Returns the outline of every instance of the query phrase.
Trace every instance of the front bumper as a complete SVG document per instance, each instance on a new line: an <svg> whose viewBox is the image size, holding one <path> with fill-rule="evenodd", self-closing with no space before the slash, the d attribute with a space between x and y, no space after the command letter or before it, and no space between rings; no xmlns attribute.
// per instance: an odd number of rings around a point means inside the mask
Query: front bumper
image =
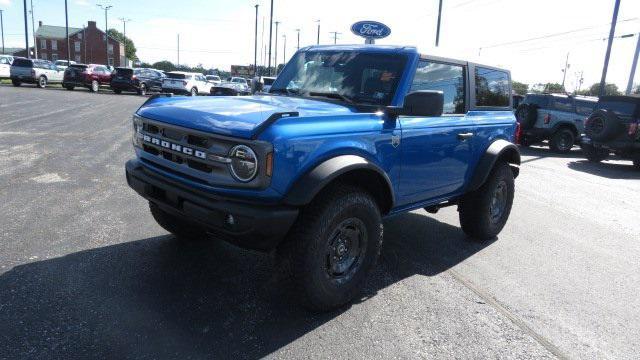
<svg viewBox="0 0 640 360"><path fill-rule="evenodd" d="M10 75L10 79L13 81L16 80L25 83L37 83L37 79L33 77L30 75Z"/></svg>
<svg viewBox="0 0 640 360"><path fill-rule="evenodd" d="M143 197L171 214L196 222L202 225L215 235L243 247L256 250L267 251L275 248L286 235L298 216L298 209L294 207L249 203L219 196L184 186L177 182L163 177L146 168L138 160L134 159L126 162L126 176L129 186ZM233 222L228 221L229 215L233 216Z"/></svg>

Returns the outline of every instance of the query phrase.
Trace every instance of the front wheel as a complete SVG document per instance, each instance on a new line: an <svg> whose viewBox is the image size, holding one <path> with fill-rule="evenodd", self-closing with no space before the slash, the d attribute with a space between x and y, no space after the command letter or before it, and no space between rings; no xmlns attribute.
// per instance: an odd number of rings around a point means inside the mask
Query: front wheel
<svg viewBox="0 0 640 360"><path fill-rule="evenodd" d="M122 92L122 90L120 89L115 89L112 91L116 94L121 94Z"/></svg>
<svg viewBox="0 0 640 360"><path fill-rule="evenodd" d="M64 86L66 90L72 91L74 90L74 86L68 85L62 85Z"/></svg>
<svg viewBox="0 0 640 360"><path fill-rule="evenodd" d="M90 90L91 92L95 92L94 93L99 91L99 84L97 80L93 80L91 83Z"/></svg>
<svg viewBox="0 0 640 360"><path fill-rule="evenodd" d="M16 79L12 80L12 85L15 87L19 87L21 84L22 83L18 80L14 80Z"/></svg>
<svg viewBox="0 0 640 360"><path fill-rule="evenodd" d="M147 93L147 88L145 84L143 83L141 83L139 87L138 94L138 95L145 96Z"/></svg>
<svg viewBox="0 0 640 360"><path fill-rule="evenodd" d="M192 88L190 91L190 96L197 96L198 94L198 90L196 88Z"/></svg>
<svg viewBox="0 0 640 360"><path fill-rule="evenodd" d="M562 128L555 132L552 136L549 142L549 146L552 151L559 153L565 153L569 152L572 148L575 142L575 136L572 130L566 128Z"/></svg>
<svg viewBox="0 0 640 360"><path fill-rule="evenodd" d="M370 194L356 187L339 185L323 191L310 205L303 209L300 217L280 249L281 254L288 265L296 287L305 306L315 311L328 311L339 307L353 300L357 295L366 277L374 265L379 255L382 242L382 227L380 211L375 201Z"/></svg>
<svg viewBox="0 0 640 360"><path fill-rule="evenodd" d="M510 213L513 201L514 193L514 178L513 173L508 164L504 162L499 162L494 167L485 183L478 189L465 195L461 200L458 208L460 221L462 229L465 233L475 240L484 241L491 239L498 235L505 225Z"/></svg>

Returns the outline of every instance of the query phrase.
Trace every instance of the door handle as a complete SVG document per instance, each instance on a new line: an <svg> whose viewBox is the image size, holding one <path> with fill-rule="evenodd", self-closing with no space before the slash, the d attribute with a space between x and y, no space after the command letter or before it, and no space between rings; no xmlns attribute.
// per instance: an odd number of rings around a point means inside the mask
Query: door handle
<svg viewBox="0 0 640 360"><path fill-rule="evenodd" d="M457 134L457 138L462 141L469 139L472 137L473 137L473 133L469 132L470 133L461 133Z"/></svg>

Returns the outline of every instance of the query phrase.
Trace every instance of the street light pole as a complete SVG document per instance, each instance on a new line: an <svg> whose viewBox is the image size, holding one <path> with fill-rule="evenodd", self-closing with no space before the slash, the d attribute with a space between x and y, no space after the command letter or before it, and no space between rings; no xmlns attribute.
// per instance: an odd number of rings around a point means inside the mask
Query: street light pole
<svg viewBox="0 0 640 360"><path fill-rule="evenodd" d="M270 5L270 17L269 36L268 57L268 64L267 71L268 69L268 74L271 75L271 70L272 40L273 20L273 0L271 0Z"/></svg>
<svg viewBox="0 0 640 360"><path fill-rule="evenodd" d="M634 56L632 61L632 65L629 79L625 94L630 95L632 90L633 82L635 75L635 71L637 66L639 54L640 52L640 33L637 34L638 38L637 43L635 50Z"/></svg>
<svg viewBox="0 0 640 360"><path fill-rule="evenodd" d="M276 76L278 72L278 63L277 65L278 59L277 55L278 43L278 27L280 22L279 21L275 21L275 38L274 53L274 57L275 65L274 63L275 71Z"/></svg>
<svg viewBox="0 0 640 360"><path fill-rule="evenodd" d="M565 83L567 70L569 66L568 61L569 56L569 52L568 52L566 57L565 66L563 70L563 77L562 84L562 88L566 93L565 87Z"/></svg>
<svg viewBox="0 0 640 360"><path fill-rule="evenodd" d="M24 23L25 35L25 45L27 56L27 58L31 58L30 52L29 49L29 41L28 30L27 9L27 4L26 0L23 0Z"/></svg>
<svg viewBox="0 0 640 360"><path fill-rule="evenodd" d="M126 23L132 20L127 18L121 17L123 18L119 18L123 23L123 24L124 52L125 64L123 65L127 66L128 64L127 51L127 47L126 28Z"/></svg>
<svg viewBox="0 0 640 360"><path fill-rule="evenodd" d="M439 9L438 13L437 26L436 39L435 46L437 47L439 46L440 28L441 24L441 20L442 6L443 0L439 0Z"/></svg>
<svg viewBox="0 0 640 360"><path fill-rule="evenodd" d="M300 29L296 29L297 35L297 46L296 50L299 50L300 46Z"/></svg>
<svg viewBox="0 0 640 360"><path fill-rule="evenodd" d="M317 29L317 45L319 45L320 39L320 20L316 20L317 24L318 22Z"/></svg>
<svg viewBox="0 0 640 360"><path fill-rule="evenodd" d="M108 10L112 8L112 6L110 5L104 5L98 4L97 6L104 10L105 14L105 52L106 58L105 56L106 65L109 66L109 60L108 62L109 57L108 50Z"/></svg>
<svg viewBox="0 0 640 360"><path fill-rule="evenodd" d="M258 29L258 10L259 6L257 3L255 6L255 33L254 40L255 38L254 45L254 78L257 74L257 52L258 46L257 48L258 41L257 43Z"/></svg>
<svg viewBox="0 0 640 360"><path fill-rule="evenodd" d="M609 62L613 39L614 36L617 19L620 2L620 0L615 0L614 10L612 19L607 48L605 56L604 64L600 83L599 92L599 96L603 96L605 93L605 84L607 71Z"/></svg>
<svg viewBox="0 0 640 360"><path fill-rule="evenodd" d="M334 44L337 44L337 36L341 34L342 33L337 32L333 31L335 32L331 32L329 33L335 35L333 36L334 38Z"/></svg>
<svg viewBox="0 0 640 360"><path fill-rule="evenodd" d="M65 0L65 22L66 38L67 58L67 66L71 65L70 64L71 59L70 44L69 34L68 15L68 11L67 0Z"/></svg>
<svg viewBox="0 0 640 360"><path fill-rule="evenodd" d="M5 52L4 37L3 18L3 10L0 10L0 30L2 41L2 54L6 53Z"/></svg>
<svg viewBox="0 0 640 360"><path fill-rule="evenodd" d="M33 0L30 0L30 4L31 10L30 10L32 26L32 32L34 39L34 55L37 60L38 57L37 41L36 37L35 28L34 17L33 4Z"/></svg>
<svg viewBox="0 0 640 360"><path fill-rule="evenodd" d="M286 44L287 38L286 34L283 34L284 41L283 54L283 64L286 64Z"/></svg>

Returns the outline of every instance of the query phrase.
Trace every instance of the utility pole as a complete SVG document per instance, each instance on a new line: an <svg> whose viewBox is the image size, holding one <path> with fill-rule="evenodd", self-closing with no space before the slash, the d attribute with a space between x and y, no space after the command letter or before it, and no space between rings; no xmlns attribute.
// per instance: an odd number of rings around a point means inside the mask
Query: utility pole
<svg viewBox="0 0 640 360"><path fill-rule="evenodd" d="M605 93L605 84L610 55L617 19L620 2L620 0L615 0L614 10L611 25L608 41L607 49L606 51L604 63L601 80L599 90L599 96L603 96Z"/></svg>
<svg viewBox="0 0 640 360"><path fill-rule="evenodd" d="M334 42L334 44L337 44L337 36L342 34L339 32L330 32L330 34L333 34Z"/></svg>
<svg viewBox="0 0 640 360"><path fill-rule="evenodd" d="M69 30L68 19L68 9L67 0L65 0L65 22L66 38L67 58L67 66L70 66L71 53L70 48Z"/></svg>
<svg viewBox="0 0 640 360"><path fill-rule="evenodd" d="M637 66L640 49L640 33L637 34L638 38L637 43L633 59L631 68L630 75L626 91L625 92L626 95L630 95L632 90L633 82L635 75L635 71Z"/></svg>
<svg viewBox="0 0 640 360"><path fill-rule="evenodd" d="M177 66L181 65L180 64L180 35L178 32L177 37Z"/></svg>
<svg viewBox="0 0 640 360"><path fill-rule="evenodd" d="M6 53L5 52L4 37L3 18L3 10L0 10L0 30L2 41L2 54Z"/></svg>
<svg viewBox="0 0 640 360"><path fill-rule="evenodd" d="M320 41L320 20L316 20L317 24L318 24L317 27L317 45L319 45Z"/></svg>
<svg viewBox="0 0 640 360"><path fill-rule="evenodd" d="M23 0L24 23L25 35L25 45L27 56L27 58L31 58L29 47L28 25L27 14L27 4L26 0Z"/></svg>
<svg viewBox="0 0 640 360"><path fill-rule="evenodd" d="M277 55L278 43L278 27L280 23L279 21L275 21L275 42L274 49L275 49L274 53L274 57L275 65L274 63L275 71L275 75L277 75L278 71L278 63L277 65L278 59Z"/></svg>
<svg viewBox="0 0 640 360"><path fill-rule="evenodd" d="M108 50L108 10L112 8L112 6L110 5L104 5L98 4L97 6L104 10L105 14L105 51L106 59L105 57L106 65L109 66L109 60L108 62L109 57Z"/></svg>
<svg viewBox="0 0 640 360"><path fill-rule="evenodd" d="M295 31L297 32L297 46L296 50L299 50L300 48L300 29L296 29Z"/></svg>
<svg viewBox="0 0 640 360"><path fill-rule="evenodd" d="M286 44L287 38L286 34L283 34L284 43L283 50L283 64L286 64Z"/></svg>
<svg viewBox="0 0 640 360"><path fill-rule="evenodd" d="M563 91L565 88L565 83L567 70L570 65L568 64L569 52L568 52L566 56L565 66L563 70L563 76L562 85ZM566 90L565 91L566 93Z"/></svg>
<svg viewBox="0 0 640 360"><path fill-rule="evenodd" d="M273 0L271 0L270 7L270 19L269 36L268 57L268 66L267 71L268 69L268 74L271 75L271 64L272 40L273 20Z"/></svg>
<svg viewBox="0 0 640 360"><path fill-rule="evenodd" d="M441 24L441 17L443 0L439 0L439 6L437 24L437 28L435 46L438 47L439 45L440 30Z"/></svg>
<svg viewBox="0 0 640 360"><path fill-rule="evenodd" d="M578 86L577 87L576 93L580 91L581 87L582 84L584 80L583 75L583 71L580 71L579 75L579 79L577 81Z"/></svg>
<svg viewBox="0 0 640 360"><path fill-rule="evenodd" d="M255 38L254 47L254 77L257 76L257 49L258 40L257 42L258 30L258 10L259 6L257 3L255 6L255 35L254 40Z"/></svg>
<svg viewBox="0 0 640 360"><path fill-rule="evenodd" d="M123 23L123 27L124 47L124 54L125 62L124 66L127 66L128 64L127 51L127 47L126 28L126 23L130 21L131 21L131 19L122 17L123 18L119 18Z"/></svg>
<svg viewBox="0 0 640 360"><path fill-rule="evenodd" d="M33 0L30 0L30 4L31 10L30 10L32 26L32 32L34 40L34 55L37 60L38 56L38 52L36 35L35 28L33 6Z"/></svg>

